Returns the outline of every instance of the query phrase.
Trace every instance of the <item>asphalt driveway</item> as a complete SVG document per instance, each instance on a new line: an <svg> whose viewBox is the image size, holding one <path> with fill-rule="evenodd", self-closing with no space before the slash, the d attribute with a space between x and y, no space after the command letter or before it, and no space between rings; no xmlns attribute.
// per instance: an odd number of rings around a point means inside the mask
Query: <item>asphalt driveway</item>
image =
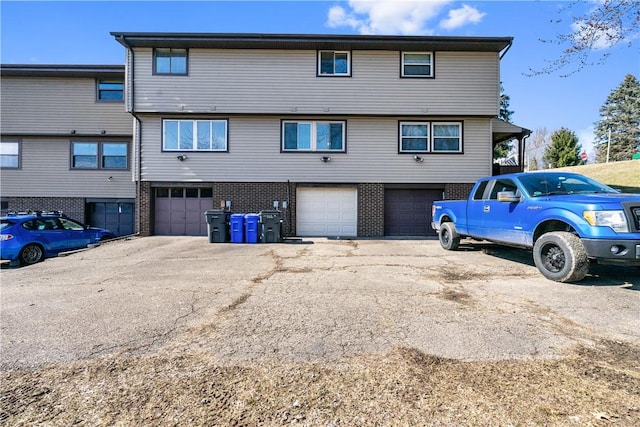
<svg viewBox="0 0 640 427"><path fill-rule="evenodd" d="M442 357L464 360L490 360L556 358L575 345L604 338L640 344L640 269L596 266L581 284L562 284L545 280L533 265L530 252L489 245L464 246L460 252L445 252L435 240L344 240L312 239L296 244L210 244L205 237L157 237L114 241L92 249L22 268L3 268L0 274L2 370L38 367L117 353L146 353L173 346L210 351L220 361L283 359L297 361L336 360L353 355L385 353L398 345Z"/></svg>

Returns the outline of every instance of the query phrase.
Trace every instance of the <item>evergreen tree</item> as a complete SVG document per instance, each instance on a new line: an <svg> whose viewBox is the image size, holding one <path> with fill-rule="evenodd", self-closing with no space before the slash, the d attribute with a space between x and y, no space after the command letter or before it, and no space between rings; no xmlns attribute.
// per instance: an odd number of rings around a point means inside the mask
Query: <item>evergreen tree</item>
<svg viewBox="0 0 640 427"><path fill-rule="evenodd" d="M601 120L595 123L597 162L607 162L607 150L609 139L609 130L611 135L609 161L631 160L633 155L640 151L640 82L632 75L628 74L623 81L607 98L604 104L600 109Z"/></svg>
<svg viewBox="0 0 640 427"><path fill-rule="evenodd" d="M565 128L562 128L554 132L551 136L551 144L545 151L544 157L550 167L557 168L562 167L579 165L581 162L579 155L581 151L581 147L575 134L575 133Z"/></svg>
<svg viewBox="0 0 640 427"><path fill-rule="evenodd" d="M529 162L528 169L530 171L534 171L538 170L538 166L537 157L535 156L531 158Z"/></svg>
<svg viewBox="0 0 640 427"><path fill-rule="evenodd" d="M513 111L509 110L510 97L504 93L504 89L501 83L500 109L498 118L508 123L511 123L511 116L513 113ZM511 141L502 141L497 144L494 148L494 153L493 158L496 159L503 158L507 156L511 150Z"/></svg>

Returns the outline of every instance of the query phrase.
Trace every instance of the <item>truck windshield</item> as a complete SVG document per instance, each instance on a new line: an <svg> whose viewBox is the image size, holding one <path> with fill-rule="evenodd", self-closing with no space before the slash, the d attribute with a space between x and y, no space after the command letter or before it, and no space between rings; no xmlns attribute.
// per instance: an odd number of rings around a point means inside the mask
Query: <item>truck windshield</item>
<svg viewBox="0 0 640 427"><path fill-rule="evenodd" d="M534 172L518 177L528 194L532 197L536 197L554 195L596 193L618 193L614 189L594 180L582 175L570 173L550 172Z"/></svg>

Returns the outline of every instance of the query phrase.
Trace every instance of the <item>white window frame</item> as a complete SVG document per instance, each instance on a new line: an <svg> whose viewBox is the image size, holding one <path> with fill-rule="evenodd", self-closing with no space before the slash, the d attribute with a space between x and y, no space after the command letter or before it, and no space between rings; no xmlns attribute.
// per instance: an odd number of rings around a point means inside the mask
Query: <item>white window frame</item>
<svg viewBox="0 0 640 427"><path fill-rule="evenodd" d="M346 152L346 121L330 120L323 120L311 121L307 120L303 121L299 120L283 120L281 126L281 132L282 136L281 141L281 150L284 152ZM310 126L310 146L308 149L292 148L285 148L285 138L286 134L285 129L286 124L294 124L299 125L304 124ZM318 125L327 125L336 124L340 124L342 128L341 148L337 149L325 148L318 149L317 145L318 141L318 134L317 129Z"/></svg>
<svg viewBox="0 0 640 427"><path fill-rule="evenodd" d="M432 78L434 75L434 57L433 52L402 52L401 57L401 77L410 78ZM407 63L405 59L405 55L428 55L429 59L428 63ZM424 66L429 65L429 74L407 74L405 67L420 66Z"/></svg>
<svg viewBox="0 0 640 427"><path fill-rule="evenodd" d="M162 119L162 151L173 152L228 152L228 119ZM209 135L209 149L198 148L198 123L202 124L208 122L211 131ZM181 122L192 122L191 141L191 148L180 148L181 132ZM166 132L167 128L167 124L173 122L177 123L177 131L176 138L177 147L167 147L167 136ZM213 128L215 123L224 124L224 137L223 135L224 144L224 148L215 148L214 141L216 136L214 135Z"/></svg>
<svg viewBox="0 0 640 427"><path fill-rule="evenodd" d="M433 154L456 154L463 153L463 121L400 121L398 127L398 153L403 154L430 153ZM413 137L403 135L403 125L428 125L427 147L426 150L411 150L403 149L403 141ZM437 126L457 126L459 130L457 136L449 138L457 138L458 142L458 148L455 150L445 150L437 149L436 146L435 140L439 138L436 134L435 130ZM444 138L447 136L442 136L440 137Z"/></svg>
<svg viewBox="0 0 640 427"><path fill-rule="evenodd" d="M426 153L430 151L430 146L431 126L430 122L418 121L403 121L399 123L399 149L401 153ZM403 125L423 126L427 126L427 134L425 137L406 135L403 134ZM414 138L426 139L426 145L425 149L415 150L404 149L403 146L404 146L403 142L408 139L416 139Z"/></svg>
<svg viewBox="0 0 640 427"><path fill-rule="evenodd" d="M323 77L330 77L334 76L343 77L347 77L351 76L351 51L327 50L319 50L317 54L317 75ZM328 73L322 72L322 53L333 53L333 73ZM347 63L346 71L342 73L336 71L336 54L345 54Z"/></svg>
<svg viewBox="0 0 640 427"><path fill-rule="evenodd" d="M21 169L21 141L0 141L0 168L5 169ZM15 165L11 164L4 165L6 159L12 159L15 158Z"/></svg>
<svg viewBox="0 0 640 427"><path fill-rule="evenodd" d="M463 143L463 123L456 121L441 121L439 122L432 122L431 135L431 144L433 153L462 153L463 149L462 145ZM440 125L452 126L457 125L458 129L458 133L457 137L458 143L458 150L441 150L436 148L435 140L438 138L435 131L436 126L442 126Z"/></svg>

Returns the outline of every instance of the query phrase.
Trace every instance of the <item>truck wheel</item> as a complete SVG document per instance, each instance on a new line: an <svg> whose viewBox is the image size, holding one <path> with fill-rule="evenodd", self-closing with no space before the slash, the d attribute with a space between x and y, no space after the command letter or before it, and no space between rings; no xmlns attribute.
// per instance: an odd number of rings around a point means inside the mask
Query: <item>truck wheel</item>
<svg viewBox="0 0 640 427"><path fill-rule="evenodd" d="M541 273L548 279L560 282L576 282L582 280L587 274L589 270L589 261L580 238L572 233L566 232L551 232L543 235L536 241L533 250L534 263Z"/></svg>
<svg viewBox="0 0 640 427"><path fill-rule="evenodd" d="M453 222L445 222L441 224L441 226L438 235L440 243L443 248L447 250L454 250L458 249L460 241L460 237L456 231Z"/></svg>

